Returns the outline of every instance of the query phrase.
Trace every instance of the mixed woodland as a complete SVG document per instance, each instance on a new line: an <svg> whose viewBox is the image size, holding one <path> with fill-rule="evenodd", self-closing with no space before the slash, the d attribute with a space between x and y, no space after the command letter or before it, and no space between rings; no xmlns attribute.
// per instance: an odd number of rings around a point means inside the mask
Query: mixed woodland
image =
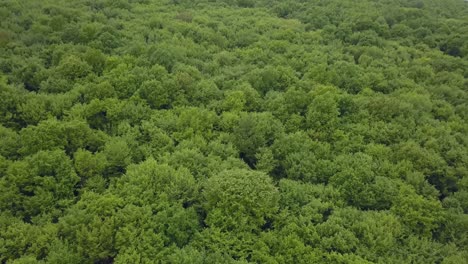
<svg viewBox="0 0 468 264"><path fill-rule="evenodd" d="M468 5L464 0L67 0L1 0L0 9L0 263L190 263L423 263L462 264L468 259Z"/></svg>

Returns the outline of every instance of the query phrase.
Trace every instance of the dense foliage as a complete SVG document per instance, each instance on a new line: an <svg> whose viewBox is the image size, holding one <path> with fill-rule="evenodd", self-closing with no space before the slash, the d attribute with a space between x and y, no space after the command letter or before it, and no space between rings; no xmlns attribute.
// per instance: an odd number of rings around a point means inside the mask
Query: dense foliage
<svg viewBox="0 0 468 264"><path fill-rule="evenodd" d="M0 198L0 263L377 263L465 263L468 256L468 5L462 0L134 0L4 0L0 2Z"/></svg>

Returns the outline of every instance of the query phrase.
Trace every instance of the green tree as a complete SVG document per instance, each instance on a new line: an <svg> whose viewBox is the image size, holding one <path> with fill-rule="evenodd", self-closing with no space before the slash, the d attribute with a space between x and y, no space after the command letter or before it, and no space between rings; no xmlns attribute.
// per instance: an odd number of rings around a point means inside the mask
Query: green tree
<svg viewBox="0 0 468 264"><path fill-rule="evenodd" d="M80 201L70 208L65 216L60 219L59 224L59 233L67 239L65 240L73 246L72 251L76 251L82 257L83 261L89 262L102 261L108 261L114 258L118 252L115 245L116 241L116 232L120 224L116 216L117 211L122 208L123 200L113 195L109 194L100 195L91 192L87 192L81 197Z"/></svg>
<svg viewBox="0 0 468 264"><path fill-rule="evenodd" d="M255 155L259 148L271 145L278 136L282 133L283 129L282 125L269 113L253 113L249 114L242 114L237 126L234 129L233 136L234 134L234 143L239 150L241 156L250 166L256 162Z"/></svg>
<svg viewBox="0 0 468 264"><path fill-rule="evenodd" d="M207 214L205 222L209 227L218 228L225 231L250 231L260 230L278 210L278 192L267 175L261 172L236 169L238 170L226 171L211 177L207 180L203 187L203 201L202 205Z"/></svg>
<svg viewBox="0 0 468 264"><path fill-rule="evenodd" d="M404 225L408 228L408 231L429 238L432 236L432 232L438 227L443 220L445 216L440 202L434 199L428 199L416 194L412 188L407 186L402 186L397 198L396 202L391 209L401 220Z"/></svg>
<svg viewBox="0 0 468 264"><path fill-rule="evenodd" d="M79 178L75 172L70 159L63 151L57 150L52 151L41 151L30 157L24 160L11 163L7 171L5 177L0 178L0 186L2 195L0 205L2 209L9 211L15 215L21 217L27 221L31 221L32 217L38 217L45 216L55 220L60 216L65 209L73 203L75 196L75 186L79 182Z"/></svg>

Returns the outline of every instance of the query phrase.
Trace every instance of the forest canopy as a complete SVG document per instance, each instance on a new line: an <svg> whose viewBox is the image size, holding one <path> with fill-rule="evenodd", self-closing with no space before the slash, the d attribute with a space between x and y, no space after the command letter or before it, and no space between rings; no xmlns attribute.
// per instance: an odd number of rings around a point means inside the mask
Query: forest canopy
<svg viewBox="0 0 468 264"><path fill-rule="evenodd" d="M464 0L143 0L1 0L0 5L0 203L0 263L359 263L464 263L468 258L468 5Z"/></svg>

